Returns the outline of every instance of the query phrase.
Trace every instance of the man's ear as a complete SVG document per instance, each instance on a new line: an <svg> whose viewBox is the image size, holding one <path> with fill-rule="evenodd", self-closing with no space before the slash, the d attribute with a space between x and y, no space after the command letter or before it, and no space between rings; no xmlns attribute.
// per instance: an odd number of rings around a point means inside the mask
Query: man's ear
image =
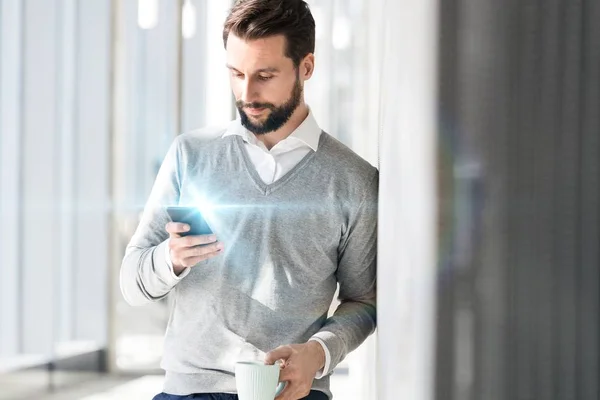
<svg viewBox="0 0 600 400"><path fill-rule="evenodd" d="M309 54L301 61L300 66L300 74L303 80L307 80L310 79L313 74L314 70L315 64L314 54L310 53L312 54Z"/></svg>

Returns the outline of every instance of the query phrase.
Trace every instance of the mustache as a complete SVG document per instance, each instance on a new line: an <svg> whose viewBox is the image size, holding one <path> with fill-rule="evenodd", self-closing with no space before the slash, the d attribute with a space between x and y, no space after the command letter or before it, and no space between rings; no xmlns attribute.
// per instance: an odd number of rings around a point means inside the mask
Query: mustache
<svg viewBox="0 0 600 400"><path fill-rule="evenodd" d="M237 100L236 105L239 109L248 108L266 108L272 110L276 109L274 105L270 103L264 103L254 102L246 103L242 101L238 101Z"/></svg>

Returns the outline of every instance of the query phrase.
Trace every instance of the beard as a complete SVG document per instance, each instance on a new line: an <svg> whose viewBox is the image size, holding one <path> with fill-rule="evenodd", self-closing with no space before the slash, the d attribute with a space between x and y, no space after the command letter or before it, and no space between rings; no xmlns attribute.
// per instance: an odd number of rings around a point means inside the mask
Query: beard
<svg viewBox="0 0 600 400"><path fill-rule="evenodd" d="M236 106L239 112L242 125L249 131L256 135L263 135L280 129L284 124L288 122L290 118L299 105L302 97L302 87L299 78L297 78L289 100L280 106L276 106L271 103L258 103L260 102L245 103L241 100L236 102ZM245 107L252 108L263 108L271 110L269 114L264 122L252 122L244 110Z"/></svg>

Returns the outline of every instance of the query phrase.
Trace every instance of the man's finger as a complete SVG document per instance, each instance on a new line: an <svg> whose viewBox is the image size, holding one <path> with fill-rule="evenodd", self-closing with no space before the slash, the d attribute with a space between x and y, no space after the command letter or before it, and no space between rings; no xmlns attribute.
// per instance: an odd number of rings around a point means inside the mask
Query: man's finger
<svg viewBox="0 0 600 400"><path fill-rule="evenodd" d="M284 368L280 369L279 381L282 382L293 382L296 378L296 370L288 367L289 368Z"/></svg>
<svg viewBox="0 0 600 400"><path fill-rule="evenodd" d="M216 243L217 239L215 235L198 235L196 236L190 236L186 237L187 241L188 239L189 247L199 248L204 247L211 247L205 245L209 245L216 246L220 243Z"/></svg>
<svg viewBox="0 0 600 400"><path fill-rule="evenodd" d="M188 266L193 266L197 264L202 261L204 261L219 255L223 253L221 251L217 251L217 252L210 253L199 256L193 257L191 257L184 259L184 264Z"/></svg>
<svg viewBox="0 0 600 400"><path fill-rule="evenodd" d="M215 243L207 245L196 246L188 248L188 247L180 249L178 254L180 258L184 260L194 258L199 258L204 257L213 253L217 253L221 251L223 247L222 243L218 242L219 243Z"/></svg>
<svg viewBox="0 0 600 400"><path fill-rule="evenodd" d="M281 346L271 351L265 355L265 364L272 365L279 359L287 360L291 356L293 352L292 348L289 346Z"/></svg>
<svg viewBox="0 0 600 400"><path fill-rule="evenodd" d="M173 234L185 233L185 232L189 231L190 228L188 224L182 223L174 222L171 222L167 223L165 228L168 233Z"/></svg>
<svg viewBox="0 0 600 400"><path fill-rule="evenodd" d="M187 236L173 239L173 243L174 247L185 248L196 248L196 247L214 243L217 239L215 235L195 235L193 236Z"/></svg>
<svg viewBox="0 0 600 400"><path fill-rule="evenodd" d="M223 243L219 242L213 242L212 244L208 244L204 245L196 246L190 249L190 254L188 255L194 257L197 256L202 256L207 254L216 252L220 251L224 249Z"/></svg>
<svg viewBox="0 0 600 400"><path fill-rule="evenodd" d="M284 389L274 400L287 400L292 398L291 396L295 391L295 385L288 381Z"/></svg>

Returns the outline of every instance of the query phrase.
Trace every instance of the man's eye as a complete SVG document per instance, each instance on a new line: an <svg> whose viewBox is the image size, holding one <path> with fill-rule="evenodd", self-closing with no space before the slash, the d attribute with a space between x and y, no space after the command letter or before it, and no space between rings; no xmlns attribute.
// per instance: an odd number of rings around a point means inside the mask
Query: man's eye
<svg viewBox="0 0 600 400"><path fill-rule="evenodd" d="M259 76L259 79L262 81L267 81L273 78L273 76Z"/></svg>
<svg viewBox="0 0 600 400"><path fill-rule="evenodd" d="M243 78L244 76L244 75L240 73L236 73L234 72L232 73L234 77L239 78Z"/></svg>

